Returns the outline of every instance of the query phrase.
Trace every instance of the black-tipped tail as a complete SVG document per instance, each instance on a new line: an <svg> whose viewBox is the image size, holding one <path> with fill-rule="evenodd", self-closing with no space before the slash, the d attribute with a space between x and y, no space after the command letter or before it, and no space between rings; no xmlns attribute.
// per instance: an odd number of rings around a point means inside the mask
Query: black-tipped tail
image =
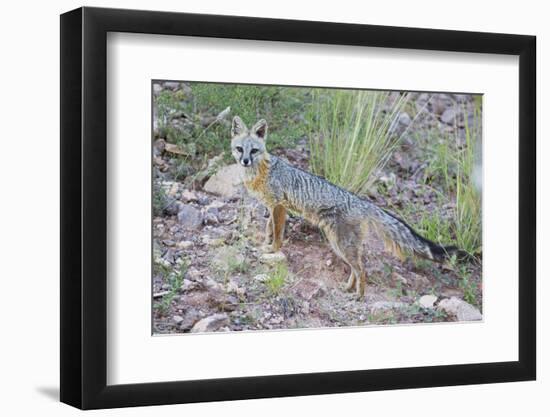
<svg viewBox="0 0 550 417"><path fill-rule="evenodd" d="M380 219L379 225L383 232L393 240L400 248L411 251L417 255L439 262L443 262L454 257L460 261L474 259L471 255L465 251L453 245L443 246L424 237L417 232L403 220L395 215L383 209L379 209Z"/></svg>
<svg viewBox="0 0 550 417"><path fill-rule="evenodd" d="M448 246L443 246L423 238L429 246L430 251L432 255L433 260L440 262L452 259L454 256L459 261L464 261L472 259L472 255L465 251L460 249L454 245Z"/></svg>

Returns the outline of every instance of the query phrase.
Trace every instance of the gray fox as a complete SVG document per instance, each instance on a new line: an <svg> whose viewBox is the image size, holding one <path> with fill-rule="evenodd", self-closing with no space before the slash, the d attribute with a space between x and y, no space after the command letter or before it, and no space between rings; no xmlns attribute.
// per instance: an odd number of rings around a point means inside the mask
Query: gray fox
<svg viewBox="0 0 550 417"><path fill-rule="evenodd" d="M402 220L363 197L358 196L315 175L292 166L283 160L267 153L265 145L268 127L266 120L260 120L249 130L239 116L235 116L232 122L231 135L231 149L233 157L245 168L244 183L248 191L266 205L270 212L266 228L266 244L271 246L273 251L278 251L282 244L287 209L298 214L323 231L335 253L352 269L345 288L348 292L355 290L360 297L364 296L366 279L363 263L363 244L370 229L384 238L386 249L403 259L403 251L407 251L435 261L441 262L454 253L463 254L454 246L441 246L421 236Z"/></svg>

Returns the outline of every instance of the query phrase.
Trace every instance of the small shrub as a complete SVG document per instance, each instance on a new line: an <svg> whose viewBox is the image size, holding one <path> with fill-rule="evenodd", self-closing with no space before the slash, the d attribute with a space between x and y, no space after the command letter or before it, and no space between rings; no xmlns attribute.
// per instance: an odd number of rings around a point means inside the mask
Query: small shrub
<svg viewBox="0 0 550 417"><path fill-rule="evenodd" d="M169 285L168 293L163 296L160 300L153 305L153 307L160 315L165 315L170 311L170 307L172 302L181 288L186 273L189 265L188 261L184 261L180 266L179 271L169 272L170 268L158 263L154 263L154 269L160 272L163 277L163 281L166 281Z"/></svg>
<svg viewBox="0 0 550 417"><path fill-rule="evenodd" d="M279 294L285 284L288 274L288 268L286 263L281 262L276 265L273 270L269 275L269 277L266 281L265 284L268 290L271 295L275 295Z"/></svg>
<svg viewBox="0 0 550 417"><path fill-rule="evenodd" d="M164 189L156 182L154 182L153 187L153 216L161 216L163 213L163 211L166 206L168 202L168 198Z"/></svg>
<svg viewBox="0 0 550 417"><path fill-rule="evenodd" d="M307 130L302 120L295 116L303 113L308 97L308 89L273 86L203 83L190 82L193 98L188 107L188 112L194 114L207 114L216 115L227 107L231 107L231 114L240 116L249 127L262 117L268 121L269 129L268 149L273 149L279 147L293 147L297 140L304 136ZM202 145L208 151L219 153L228 150L227 143L219 138L229 138L229 128L223 124L217 124L203 134L201 138ZM193 132L192 137L196 138L199 132Z"/></svg>
<svg viewBox="0 0 550 417"><path fill-rule="evenodd" d="M249 270L250 266L247 258L244 254L245 250L243 242L239 242L232 246L225 246L218 249L212 258L211 265L212 269L220 275L225 277L230 274L239 273L243 273Z"/></svg>

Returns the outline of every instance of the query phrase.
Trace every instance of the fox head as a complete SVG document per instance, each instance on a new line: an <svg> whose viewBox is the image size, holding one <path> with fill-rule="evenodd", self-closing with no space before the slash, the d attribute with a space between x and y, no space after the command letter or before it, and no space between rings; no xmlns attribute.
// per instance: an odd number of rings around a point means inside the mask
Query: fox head
<svg viewBox="0 0 550 417"><path fill-rule="evenodd" d="M267 122L263 119L256 122L252 128L248 129L242 120L239 116L235 116L232 122L231 135L232 136L231 145L232 154L238 163L246 168L255 167L267 156L265 145L265 141L267 133Z"/></svg>

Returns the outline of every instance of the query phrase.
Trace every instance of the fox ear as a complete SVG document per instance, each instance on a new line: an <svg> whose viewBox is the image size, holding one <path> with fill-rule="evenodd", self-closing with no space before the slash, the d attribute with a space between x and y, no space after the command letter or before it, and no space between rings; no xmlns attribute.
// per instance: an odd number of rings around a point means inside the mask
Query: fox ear
<svg viewBox="0 0 550 417"><path fill-rule="evenodd" d="M233 118L231 132L232 137L234 137L243 133L246 132L247 128L243 121L242 120L238 115Z"/></svg>
<svg viewBox="0 0 550 417"><path fill-rule="evenodd" d="M262 139L265 139L267 134L268 127L267 122L263 119L261 119L255 124L251 130L252 134L253 133L257 136Z"/></svg>

